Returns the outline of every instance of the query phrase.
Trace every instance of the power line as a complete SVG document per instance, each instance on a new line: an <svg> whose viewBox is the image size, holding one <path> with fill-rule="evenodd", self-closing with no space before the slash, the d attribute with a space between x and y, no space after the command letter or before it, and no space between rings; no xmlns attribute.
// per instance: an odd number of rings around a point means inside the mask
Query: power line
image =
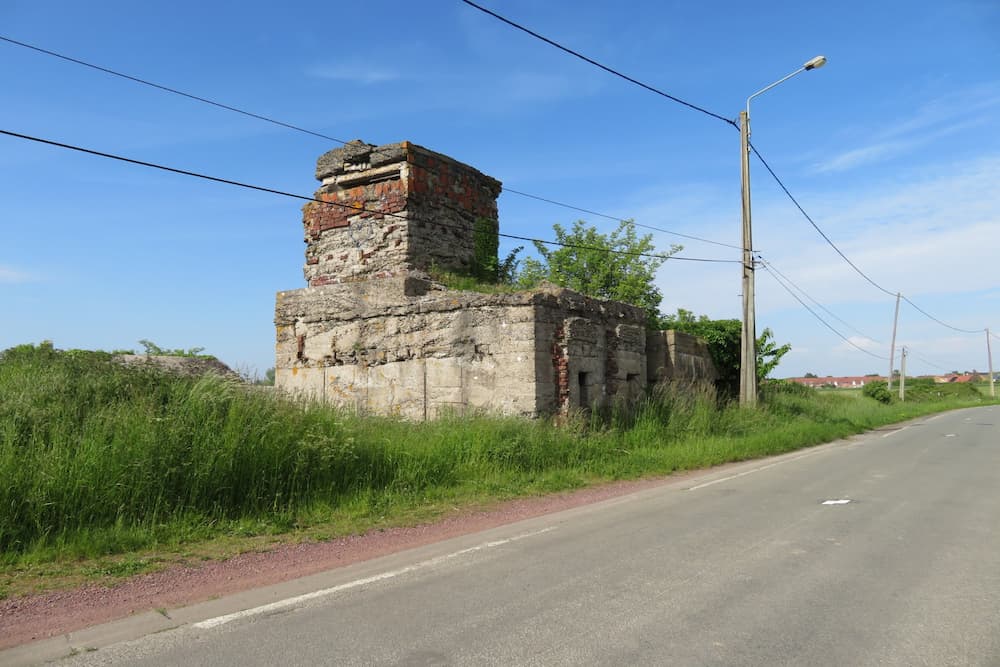
<svg viewBox="0 0 1000 667"><path fill-rule="evenodd" d="M761 260L765 268L775 281L781 286L820 322L834 333L845 342L862 352L879 360L887 360L887 357L883 357L861 347L842 334L825 320L804 302L798 296L795 292L786 285L778 275L770 270L769 265L766 261Z"/></svg>
<svg viewBox="0 0 1000 667"><path fill-rule="evenodd" d="M767 262L767 269L778 275L814 304L831 316L858 334L869 340L880 345L884 344L864 333L841 318L811 296L779 270L774 266L773 262ZM946 368L919 355L913 352L911 343L905 346L914 357L928 365L941 370L947 370ZM759 253L755 253L761 262L765 262L764 258Z"/></svg>
<svg viewBox="0 0 1000 667"><path fill-rule="evenodd" d="M540 34L528 28L498 14L469 0L460 0L465 4L493 17L506 24L530 35L562 51L642 88L689 108L722 121L735 127L736 123L732 120L670 94L605 65Z"/></svg>
<svg viewBox="0 0 1000 667"><path fill-rule="evenodd" d="M46 49L0 35L0 40L57 58L99 71L137 83L191 99L220 108L310 135L343 144L348 143L343 140L279 120L232 106L207 98L173 88L144 79L126 74Z"/></svg>
<svg viewBox="0 0 1000 667"><path fill-rule="evenodd" d="M326 134L198 95L118 71L77 58L1 35L0 40L72 63L162 91L177 95L292 130L345 145L350 142ZM503 191L520 196L541 201L565 208L579 211L618 221L624 218L607 215L547 198L504 187ZM689 239L730 248L741 249L740 247L644 224L634 223L638 226ZM372 144L367 144L372 148L378 148Z"/></svg>
<svg viewBox="0 0 1000 667"><path fill-rule="evenodd" d="M750 148L782 190L811 225L836 252L840 257L868 282L877 289L890 296L896 296L896 293L886 289L877 283L850 260L819 226L805 210L751 142ZM942 321L918 306L906 296L902 296L902 299L928 318L945 327L963 333L976 334L982 330L971 330L959 328Z"/></svg>
<svg viewBox="0 0 1000 667"><path fill-rule="evenodd" d="M233 180L126 157L51 140L0 129L0 134L34 142L136 165L243 188L352 210L358 213L368 212L404 220L412 220L413 218L393 213L364 208L359 208L349 204L324 200ZM496 231L498 237L535 242L543 244L587 250L593 250L615 254L659 259L715 263L739 263L739 260L732 260L705 258L679 257L661 254L616 250L578 244L574 244L503 233ZM457 228L459 227L438 221L430 221L441 226Z"/></svg>
<svg viewBox="0 0 1000 667"><path fill-rule="evenodd" d="M805 210L784 184L760 153L751 142L750 148L786 195L800 212L813 227L823 238L838 254L848 264L860 275L873 286L890 296L896 296L896 293L889 291L877 283L852 262L825 233Z"/></svg>
<svg viewBox="0 0 1000 667"><path fill-rule="evenodd" d="M909 354L914 357L926 364L930 366L946 372L949 370L945 367L930 361L923 357L917 354L913 350L912 345L906 345Z"/></svg>
<svg viewBox="0 0 1000 667"><path fill-rule="evenodd" d="M856 333L867 339L880 345L884 344L863 332L858 329L838 316L811 296L804 290L774 266L773 262L766 262L768 269L775 273L796 289L810 301L829 315ZM765 262L764 258L759 253L755 253L761 262Z"/></svg>
<svg viewBox="0 0 1000 667"><path fill-rule="evenodd" d="M602 213L553 200L539 196L503 187L503 192L507 192L569 209L574 210L618 222L622 222L626 220L625 218ZM640 227L706 243L738 250L742 250L741 246L716 241L700 237L677 232L650 225L640 223L633 221L634 226Z"/></svg>
<svg viewBox="0 0 1000 667"><path fill-rule="evenodd" d="M970 334L977 334L982 333L982 330L968 330L953 326L942 321L927 312L915 304L914 302L904 295L902 299L919 312L940 325L958 332Z"/></svg>

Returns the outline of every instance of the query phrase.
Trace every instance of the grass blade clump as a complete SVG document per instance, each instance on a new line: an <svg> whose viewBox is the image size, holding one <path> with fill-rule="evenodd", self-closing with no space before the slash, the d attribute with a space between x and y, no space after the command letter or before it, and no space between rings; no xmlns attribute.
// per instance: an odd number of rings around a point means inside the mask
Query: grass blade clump
<svg viewBox="0 0 1000 667"><path fill-rule="evenodd" d="M824 392L783 384L766 384L759 408L749 410L717 398L711 386L660 385L638 401L550 420L455 415L424 424L360 416L251 389L216 376L187 377L144 366L123 366L103 352L59 351L46 344L12 348L0 354L0 562L13 563L125 552L228 534L280 533L313 524L333 524L341 534L404 519L445 499L451 505L570 488L594 481L663 473L783 452L931 411L986 401L979 393L908 382L908 401L883 404L865 397Z"/></svg>

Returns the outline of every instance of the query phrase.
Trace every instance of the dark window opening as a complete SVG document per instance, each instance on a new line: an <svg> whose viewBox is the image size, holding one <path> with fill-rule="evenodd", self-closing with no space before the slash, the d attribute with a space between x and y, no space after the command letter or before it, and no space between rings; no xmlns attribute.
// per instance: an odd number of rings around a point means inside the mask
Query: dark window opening
<svg viewBox="0 0 1000 667"><path fill-rule="evenodd" d="M584 372L578 373L579 397L579 406L586 409L590 404L588 380L588 373Z"/></svg>

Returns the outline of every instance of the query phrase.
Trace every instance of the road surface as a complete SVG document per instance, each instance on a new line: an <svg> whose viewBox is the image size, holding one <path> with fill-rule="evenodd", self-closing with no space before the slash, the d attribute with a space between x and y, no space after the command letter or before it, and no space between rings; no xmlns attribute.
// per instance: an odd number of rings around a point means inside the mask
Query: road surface
<svg viewBox="0 0 1000 667"><path fill-rule="evenodd" d="M691 477L614 500L538 518L265 589L147 618L79 633L68 639L80 652L59 665L555 665L1000 665L1000 408L984 407L939 415L832 444ZM23 647L0 661L29 661L43 655ZM177 627L130 640L148 630Z"/></svg>

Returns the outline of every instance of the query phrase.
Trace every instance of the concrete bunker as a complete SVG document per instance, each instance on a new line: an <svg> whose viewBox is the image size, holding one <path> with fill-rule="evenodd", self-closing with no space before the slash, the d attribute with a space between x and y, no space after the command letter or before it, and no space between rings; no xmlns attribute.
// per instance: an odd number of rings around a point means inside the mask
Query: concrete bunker
<svg viewBox="0 0 1000 667"><path fill-rule="evenodd" d="M567 289L551 287L520 293L486 294L448 290L428 277L429 269L470 272L476 259L476 236L487 224L495 235L500 182L462 163L409 142L377 146L353 142L320 156L315 174L321 185L315 196L329 205L310 201L303 209L307 287L278 293L276 307L276 387L363 412L423 419L472 411L531 416L604 405L617 398L639 397L648 384L677 377L714 379L715 373L703 342L682 333L647 331L644 311L628 304L591 298Z"/></svg>

